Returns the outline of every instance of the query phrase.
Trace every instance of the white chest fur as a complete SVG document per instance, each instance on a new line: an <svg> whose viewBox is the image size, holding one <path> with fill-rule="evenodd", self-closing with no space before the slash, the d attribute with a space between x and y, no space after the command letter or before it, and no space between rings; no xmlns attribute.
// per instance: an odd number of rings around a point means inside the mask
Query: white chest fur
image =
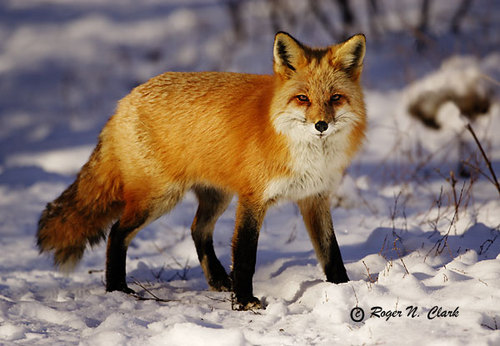
<svg viewBox="0 0 500 346"><path fill-rule="evenodd" d="M311 141L290 142L290 151L292 159L290 166L292 172L291 176L273 179L266 188L264 198L268 200L273 199L287 199L296 201L311 195L317 194L323 192L333 192L337 187L348 159L345 154L345 144L343 136L338 133L323 139L315 138Z"/></svg>

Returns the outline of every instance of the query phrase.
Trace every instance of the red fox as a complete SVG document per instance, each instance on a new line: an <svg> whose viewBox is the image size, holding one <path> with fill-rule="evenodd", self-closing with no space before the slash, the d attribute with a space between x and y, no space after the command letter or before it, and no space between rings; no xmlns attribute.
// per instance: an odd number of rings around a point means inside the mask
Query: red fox
<svg viewBox="0 0 500 346"><path fill-rule="evenodd" d="M110 225L106 258L106 290L134 293L126 284L126 252L131 241L142 228L173 208L188 190L193 190L200 202L191 229L198 257L211 290L233 291L236 310L263 308L260 300L253 295L252 279L255 269L258 235L266 211L276 200L285 199L297 202L319 261L329 282L340 283L349 281L333 229L329 199L349 163L362 144L366 125L365 108L360 80L365 52L365 36L359 34L342 43L325 48L310 48L283 31L275 35L273 51L273 75L259 75L217 72L181 73L168 72L155 77L134 89L119 102L116 112L109 120L100 134L97 146L73 183L43 211L38 225L37 242L40 252L53 252L55 265L61 269L71 270L81 258L87 245L93 246L105 238ZM212 237L216 220L227 207L235 193L238 197L235 228L232 240L232 270L229 276L215 255Z"/></svg>

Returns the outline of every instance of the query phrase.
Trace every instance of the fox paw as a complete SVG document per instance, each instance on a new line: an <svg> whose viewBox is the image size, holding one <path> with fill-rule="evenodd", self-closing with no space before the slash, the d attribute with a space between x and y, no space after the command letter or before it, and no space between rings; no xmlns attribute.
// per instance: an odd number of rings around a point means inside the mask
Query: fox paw
<svg viewBox="0 0 500 346"><path fill-rule="evenodd" d="M265 309L263 305L259 299L255 297L243 297L238 298L233 295L231 300L232 306L232 310L241 311L264 309Z"/></svg>
<svg viewBox="0 0 500 346"><path fill-rule="evenodd" d="M107 292L120 291L127 294L136 294L136 292L128 287L126 284L121 284L119 285L108 285L106 286L106 290Z"/></svg>

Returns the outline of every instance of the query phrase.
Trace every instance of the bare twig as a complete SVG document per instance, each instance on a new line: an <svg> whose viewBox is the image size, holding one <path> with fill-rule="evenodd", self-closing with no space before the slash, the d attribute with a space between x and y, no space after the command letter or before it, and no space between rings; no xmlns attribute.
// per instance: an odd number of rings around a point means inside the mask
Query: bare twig
<svg viewBox="0 0 500 346"><path fill-rule="evenodd" d="M450 184L451 184L454 201L455 209L455 215L457 215L457 220L458 218L458 206L459 208L456 191L456 186L457 181L456 179L453 171L450 171Z"/></svg>
<svg viewBox="0 0 500 346"><path fill-rule="evenodd" d="M378 279L379 278L375 279L373 278L368 267L365 262L366 261L362 261L362 262L364 265L366 269L368 277L368 279L372 284L376 282Z"/></svg>
<svg viewBox="0 0 500 346"><path fill-rule="evenodd" d="M487 252L492 244L495 242L498 237L498 234L491 239L487 239L480 245L479 250L480 248L479 255L481 255Z"/></svg>
<svg viewBox="0 0 500 346"><path fill-rule="evenodd" d="M491 330L499 330L499 326L498 325L495 317L493 317L494 327L486 324L487 323L483 323L480 325Z"/></svg>
<svg viewBox="0 0 500 346"><path fill-rule="evenodd" d="M190 269L189 262L189 258L187 258L185 264L183 265L174 257L173 256L171 257L178 266L183 271L180 274L180 270L176 269L169 265L167 267L171 269L176 270L175 274L174 274L169 278L165 281L169 282L173 280L177 277L181 280L185 280L184 281L188 280L188 273L191 268Z"/></svg>
<svg viewBox="0 0 500 346"><path fill-rule="evenodd" d="M153 293L151 291L138 281L134 279L133 283L138 286L142 288L145 292L152 296L154 298L144 297L139 295L135 293L130 294L135 297L138 300L144 301L145 300L152 300L160 302L167 302L180 301L178 300L166 299L160 298Z"/></svg>
<svg viewBox="0 0 500 346"><path fill-rule="evenodd" d="M353 286L351 285L352 290L354 294L354 296L356 300L356 307L360 306L359 305L359 301L355 290Z"/></svg>
<svg viewBox="0 0 500 346"><path fill-rule="evenodd" d="M431 207L423 219L427 219L429 214L436 205L437 209L437 215L435 219L427 221L428 224L433 228L434 232L438 232L438 226L440 219L442 215L441 212L441 208L443 203L442 198L443 200L443 186L441 186L440 191L439 197L435 200L431 206Z"/></svg>
<svg viewBox="0 0 500 346"><path fill-rule="evenodd" d="M101 273L105 271L102 269L89 269L88 272L88 274Z"/></svg>
<svg viewBox="0 0 500 346"><path fill-rule="evenodd" d="M490 161L477 137L475 132L469 122L466 126L467 130L470 132L474 139L482 155L491 174L493 180L493 184L494 184L500 196L500 185Z"/></svg>
<svg viewBox="0 0 500 346"><path fill-rule="evenodd" d="M473 164L467 161L462 160L461 162L464 166L468 166L468 167L473 169L473 170L481 175L488 180L493 184L495 184L494 180L485 172L475 163L476 164Z"/></svg>
<svg viewBox="0 0 500 346"><path fill-rule="evenodd" d="M231 302L231 299L225 298L219 298L211 297L207 295L205 295L205 297L211 300L218 302Z"/></svg>
<svg viewBox="0 0 500 346"><path fill-rule="evenodd" d="M410 273L403 259L403 255L400 252L396 244L398 240L402 243L400 238L399 237L395 239L393 243L393 247L397 254L405 270L406 274L408 274L409 276Z"/></svg>
<svg viewBox="0 0 500 346"><path fill-rule="evenodd" d="M454 175L450 172L451 179L446 179L451 185L453 190L455 207L453 215L451 219L450 224L447 231L443 236L438 239L434 245L428 252L425 257L424 261L435 248L435 254L437 255L442 253L445 248L448 248L451 257L453 257L451 250L448 245L448 241L449 235L453 227L456 226L456 222L458 221L458 213L464 197L465 181L462 185L460 192L457 198L456 195L455 188L456 182L454 179ZM473 183L471 180L471 185Z"/></svg>

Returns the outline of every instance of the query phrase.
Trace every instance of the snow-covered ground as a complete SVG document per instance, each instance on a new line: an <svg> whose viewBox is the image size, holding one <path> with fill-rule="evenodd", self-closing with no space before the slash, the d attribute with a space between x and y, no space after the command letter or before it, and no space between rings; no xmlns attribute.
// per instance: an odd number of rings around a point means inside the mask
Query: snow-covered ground
<svg viewBox="0 0 500 346"><path fill-rule="evenodd" d="M500 76L500 5L494 0L475 0L461 27L461 37L447 33L449 20L461 1L432 2L429 42L422 54L416 54L410 28L418 22L419 1L385 0L376 21L368 21L366 1L352 1L359 24L352 32L365 31L368 41L364 80L370 128L364 150L355 160L343 182L333 214L336 231L351 282L338 285L326 283L295 205L282 203L269 211L260 235L254 291L268 305L265 311L232 312L229 293L209 292L196 256L189 228L197 206L194 196L188 195L175 210L140 232L129 247L127 275L131 287L150 300L138 300L120 293L104 293L104 244L88 251L77 271L68 277L53 270L50 258L38 255L34 237L40 211L70 183L96 143L96 137L117 103L132 87L165 70L227 70L256 73L271 73L273 30L266 1L245 1L241 14L242 34L236 36L228 7L215 0L164 1L72 0L5 0L0 5L0 344L82 345L300 345L383 344L500 345L500 199L485 162L453 103L444 103L439 112L440 131L429 129L407 114L408 101L433 87L461 89L461 78L450 78L450 68L458 58L480 77L477 83L494 94L488 114L477 119L472 125L496 173L500 176L500 114L498 81ZM307 43L321 46L334 42L303 1L283 1L294 22L281 14L281 27ZM215 249L226 268L230 266L230 244L235 212L233 203L216 224ZM341 17L330 1L319 2L337 28ZM456 166L462 159L472 178L460 178Z"/></svg>

